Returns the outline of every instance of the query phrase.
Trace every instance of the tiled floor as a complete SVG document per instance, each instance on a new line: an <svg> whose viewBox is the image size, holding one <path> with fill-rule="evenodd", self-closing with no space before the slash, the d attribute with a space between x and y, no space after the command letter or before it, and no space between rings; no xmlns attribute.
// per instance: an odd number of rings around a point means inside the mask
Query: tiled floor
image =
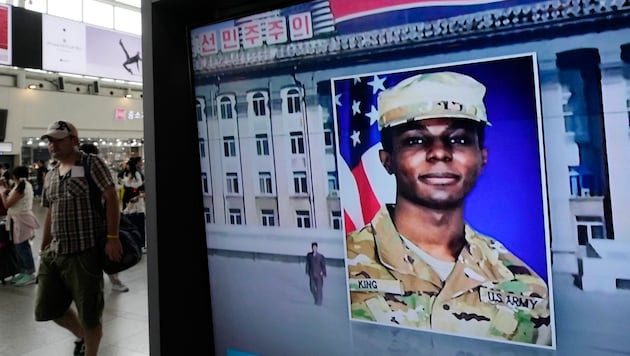
<svg viewBox="0 0 630 356"><path fill-rule="evenodd" d="M52 322L35 322L33 312L37 285L18 287L8 285L0 285L0 356L57 356L72 355L74 335ZM99 355L106 356L138 356L149 355L148 304L146 257L139 264L120 274L121 280L130 288L130 292L122 293L112 291L109 279L105 276L105 309L103 317L103 335ZM34 205L34 211L43 224L43 210L36 201ZM41 243L41 229L33 243L33 251L38 251Z"/></svg>

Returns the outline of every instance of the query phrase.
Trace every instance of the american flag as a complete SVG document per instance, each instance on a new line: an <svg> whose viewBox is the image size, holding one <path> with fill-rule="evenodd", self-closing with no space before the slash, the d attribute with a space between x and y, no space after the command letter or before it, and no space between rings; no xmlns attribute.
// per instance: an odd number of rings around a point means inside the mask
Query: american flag
<svg viewBox="0 0 630 356"><path fill-rule="evenodd" d="M378 154L381 147L378 120L377 98L379 93L386 89L387 83L393 85L402 79L393 77L398 75L370 75L343 79L333 80L334 100L337 133L339 145L338 156L338 166L340 195L344 213L344 221L346 234L368 223L384 203L393 203L395 195L395 182L392 176L388 175L382 166Z"/></svg>

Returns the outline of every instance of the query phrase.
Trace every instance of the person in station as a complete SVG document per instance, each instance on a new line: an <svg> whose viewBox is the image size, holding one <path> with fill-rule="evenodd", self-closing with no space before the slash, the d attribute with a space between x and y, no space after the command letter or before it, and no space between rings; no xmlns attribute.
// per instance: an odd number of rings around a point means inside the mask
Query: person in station
<svg viewBox="0 0 630 356"><path fill-rule="evenodd" d="M13 170L12 179L15 183L11 188L5 180L0 181L0 198L4 206L8 208L7 213L7 228L10 232L11 238L14 244L21 272L19 276L10 281L16 286L24 286L36 283L37 279L35 275L36 269L31 246L31 242L35 237L35 233L40 227L40 222L32 211L34 192L32 185L28 180L29 172L29 168L25 166L18 166Z"/></svg>
<svg viewBox="0 0 630 356"><path fill-rule="evenodd" d="M104 304L102 261L101 257L104 252L110 260L119 261L122 254L122 243L118 240L120 208L113 178L105 161L98 156L92 156L87 167L85 154L79 150L79 138L77 128L68 121L54 121L41 138L47 141L50 155L58 162L46 176L42 196L42 206L47 208L43 229L40 262L38 272L38 285L35 306L35 320L40 321L52 321L68 330L76 337L74 355L97 356L102 334L102 316ZM105 218L97 208L90 193L87 172L100 192L105 206ZM103 236L107 237L105 251L101 251L98 242Z"/></svg>
<svg viewBox="0 0 630 356"><path fill-rule="evenodd" d="M112 290L118 292L129 292L129 287L123 283L120 278L119 273L113 273L111 274L107 274L108 278L109 278ZM79 146L79 150L87 154L99 155L99 150L97 146L93 143L84 143Z"/></svg>
<svg viewBox="0 0 630 356"><path fill-rule="evenodd" d="M307 253L306 260L306 273L309 277L309 281L310 291L313 296L315 305L322 305L323 297L323 281L326 276L326 261L324 255L318 252L318 242L311 242L311 251Z"/></svg>
<svg viewBox="0 0 630 356"><path fill-rule="evenodd" d="M378 100L382 149L379 153L380 161L387 172L395 177L396 204L385 204L369 224L346 235L348 281L352 319L475 337L551 345L549 294L546 282L497 240L479 233L464 220L464 203L488 161L488 151L484 144L485 130L489 124L484 103L485 86L469 76L454 72L439 72L413 76L380 93Z"/></svg>

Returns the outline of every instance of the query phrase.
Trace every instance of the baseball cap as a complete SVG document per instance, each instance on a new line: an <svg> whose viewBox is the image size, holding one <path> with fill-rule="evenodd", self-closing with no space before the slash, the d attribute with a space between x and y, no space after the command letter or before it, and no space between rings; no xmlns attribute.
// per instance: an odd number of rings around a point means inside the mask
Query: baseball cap
<svg viewBox="0 0 630 356"><path fill-rule="evenodd" d="M70 135L78 138L78 131L74 125L66 121L55 121L49 125L46 132L41 137L41 139L51 138L56 139L62 139Z"/></svg>
<svg viewBox="0 0 630 356"><path fill-rule="evenodd" d="M408 122L436 118L466 119L489 125L483 100L486 90L485 86L470 76L454 72L436 72L416 75L406 79L394 86L380 93L378 97L379 123L379 129L386 127L399 125Z"/></svg>

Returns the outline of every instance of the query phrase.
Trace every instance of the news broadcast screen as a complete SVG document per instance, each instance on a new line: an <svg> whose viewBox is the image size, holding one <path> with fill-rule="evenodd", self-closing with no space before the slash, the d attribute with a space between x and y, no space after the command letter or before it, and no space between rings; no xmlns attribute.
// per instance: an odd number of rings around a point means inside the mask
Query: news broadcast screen
<svg viewBox="0 0 630 356"><path fill-rule="evenodd" d="M630 6L611 1L582 2L544 1L364 1L319 0L213 22L190 29L191 74L196 101L199 147L215 345L217 353L230 355L353 354L405 355L514 354L596 354L604 350L613 354L630 349L625 318L630 312L627 300L630 278L630 220L625 217L630 194L626 183L630 178L630 81L626 73L630 67Z"/></svg>

